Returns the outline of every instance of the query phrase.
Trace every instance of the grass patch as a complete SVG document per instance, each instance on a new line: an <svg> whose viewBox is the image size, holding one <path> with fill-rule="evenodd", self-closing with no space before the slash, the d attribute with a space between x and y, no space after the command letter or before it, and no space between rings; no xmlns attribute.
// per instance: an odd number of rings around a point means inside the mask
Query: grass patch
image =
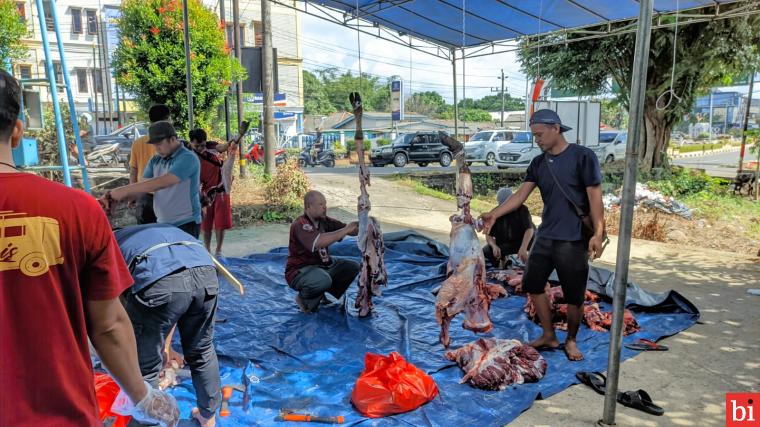
<svg viewBox="0 0 760 427"><path fill-rule="evenodd" d="M692 195L686 196L682 201L693 210L696 218L709 220L713 222L738 225L747 230L750 238L754 240L760 240L760 203L747 198L725 193L719 193L703 191Z"/></svg>
<svg viewBox="0 0 760 427"><path fill-rule="evenodd" d="M685 153L706 151L724 148L725 144L723 143L713 143L711 144L696 144L684 145L675 149L675 150L682 154Z"/></svg>

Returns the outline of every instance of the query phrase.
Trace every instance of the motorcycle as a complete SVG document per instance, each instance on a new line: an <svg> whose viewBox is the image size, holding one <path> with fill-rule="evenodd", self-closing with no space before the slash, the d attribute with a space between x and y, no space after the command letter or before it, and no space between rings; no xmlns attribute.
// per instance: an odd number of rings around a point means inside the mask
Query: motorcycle
<svg viewBox="0 0 760 427"><path fill-rule="evenodd" d="M244 156L246 160L250 161L256 164L263 165L265 160L264 146L262 142L257 140L252 143ZM276 166L279 166L287 161L287 151L281 147L276 149L274 153Z"/></svg>
<svg viewBox="0 0 760 427"><path fill-rule="evenodd" d="M105 166L118 167L120 163L118 155L119 153L119 143L115 143L111 144L104 144L95 146L85 157L88 165L93 166Z"/></svg>
<svg viewBox="0 0 760 427"><path fill-rule="evenodd" d="M311 167L315 167L319 165L330 168L335 167L335 152L331 149L324 149L314 156L311 146L304 146L299 157L299 166L304 167L308 166Z"/></svg>

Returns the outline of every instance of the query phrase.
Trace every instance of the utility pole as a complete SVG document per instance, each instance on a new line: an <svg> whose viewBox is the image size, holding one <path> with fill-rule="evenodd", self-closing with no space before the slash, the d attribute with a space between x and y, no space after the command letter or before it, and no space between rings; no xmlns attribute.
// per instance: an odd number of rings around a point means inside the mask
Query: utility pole
<svg viewBox="0 0 760 427"><path fill-rule="evenodd" d="M92 80L93 94L95 109L94 114L95 128L95 135L99 135L98 112L98 97L96 83L96 71L97 67L96 56L96 46L93 42L92 49L92 57L93 61L92 66L92 74L91 72Z"/></svg>
<svg viewBox="0 0 760 427"><path fill-rule="evenodd" d="M99 33L101 34L101 45L103 56L103 69L105 77L103 84L107 91L107 100L108 98L107 110L109 115L110 131L113 131L113 97L110 74L110 64L108 48L107 32L106 21L102 19Z"/></svg>
<svg viewBox="0 0 760 427"><path fill-rule="evenodd" d="M239 0L232 0L233 8L233 36L235 52L235 56L240 64L242 56L240 33ZM238 132L241 127L244 113L243 102L243 98L242 81L237 81L236 86L237 116L237 126ZM239 147L239 170L241 179L245 177L245 164L244 160L243 147Z"/></svg>
<svg viewBox="0 0 760 427"><path fill-rule="evenodd" d="M754 78L756 69L751 70L747 106L744 117L742 129L742 139L740 153L740 157L738 171L740 174L743 170L743 165L745 153L746 143L746 131L747 133L749 119L753 95L754 85Z"/></svg>
<svg viewBox="0 0 760 427"><path fill-rule="evenodd" d="M188 103L188 129L193 131L194 127L193 100L190 51L189 19L188 0L183 0L183 20L184 46L185 54L186 76L186 91Z"/></svg>
<svg viewBox="0 0 760 427"><path fill-rule="evenodd" d="M229 141L231 136L229 116L229 89L225 92L224 99L224 106L225 128L225 137L226 141ZM220 8L221 25L223 29L223 33L227 47L229 47L230 40L227 39L227 34L226 27L227 29L226 19L225 4L225 0L219 0ZM230 65L232 60L232 52L229 53L230 61Z"/></svg>
<svg viewBox="0 0 760 427"><path fill-rule="evenodd" d="M505 101L505 81L507 77L504 76L504 72L502 68L501 73L501 77L496 78L501 80L501 89L495 88L491 88L491 92L501 92L501 115L500 117L501 127L504 128Z"/></svg>
<svg viewBox="0 0 760 427"><path fill-rule="evenodd" d="M709 105L709 143L712 144L713 138L713 126L712 128L713 120L713 92L712 88L710 92ZM703 146L703 152L704 150L704 144Z"/></svg>
<svg viewBox="0 0 760 427"><path fill-rule="evenodd" d="M115 84L116 107L117 123L119 128L123 127L122 126L122 121L120 103L120 99L119 88L118 84Z"/></svg>
<svg viewBox="0 0 760 427"><path fill-rule="evenodd" d="M274 115L273 106L274 101L273 62L271 14L271 6L269 0L261 0L262 23L263 29L262 63L263 109L262 121L263 121L265 157L265 172L272 175L275 171L274 147L276 139L274 124Z"/></svg>

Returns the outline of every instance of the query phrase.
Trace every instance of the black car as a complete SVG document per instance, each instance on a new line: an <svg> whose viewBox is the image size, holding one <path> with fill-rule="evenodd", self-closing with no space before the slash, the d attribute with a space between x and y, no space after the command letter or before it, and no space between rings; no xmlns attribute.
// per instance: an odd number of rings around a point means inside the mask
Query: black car
<svg viewBox="0 0 760 427"><path fill-rule="evenodd" d="M128 162L131 151L131 146L134 141L142 136L147 135L148 131L148 124L144 123L135 123L117 130L107 135L100 135L93 137L89 152L96 146L107 144L119 143L119 152L118 156L120 162Z"/></svg>
<svg viewBox="0 0 760 427"><path fill-rule="evenodd" d="M399 135L390 146L381 147L372 150L370 154L370 161L373 166L377 167L392 164L398 167L403 167L408 163L413 162L423 167L433 162L439 162L441 166L448 167L452 161L452 154L447 147L443 145L438 134L433 132L418 132Z"/></svg>

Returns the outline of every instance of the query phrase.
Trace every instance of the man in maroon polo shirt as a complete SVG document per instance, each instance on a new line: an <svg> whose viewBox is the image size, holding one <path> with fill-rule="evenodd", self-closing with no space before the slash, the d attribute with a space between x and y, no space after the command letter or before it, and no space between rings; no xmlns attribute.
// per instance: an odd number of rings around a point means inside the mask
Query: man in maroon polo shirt
<svg viewBox="0 0 760 427"><path fill-rule="evenodd" d="M325 197L317 191L309 191L304 197L304 214L293 222L290 229L289 248L285 274L288 285L298 292L296 302L301 310L308 313L317 311L326 291L339 299L358 275L360 266L356 261L330 257L328 246L348 236L356 236L358 232L358 222L344 223L326 215L327 210Z"/></svg>

